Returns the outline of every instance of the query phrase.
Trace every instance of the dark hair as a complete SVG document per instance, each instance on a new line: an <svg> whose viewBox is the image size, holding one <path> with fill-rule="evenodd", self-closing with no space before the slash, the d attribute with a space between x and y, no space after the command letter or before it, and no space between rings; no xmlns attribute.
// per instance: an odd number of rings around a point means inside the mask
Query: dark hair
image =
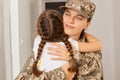
<svg viewBox="0 0 120 80"><path fill-rule="evenodd" d="M85 30L86 29L83 29L79 37L78 41L83 42L81 41L89 42L89 41L86 35Z"/></svg>
<svg viewBox="0 0 120 80"><path fill-rule="evenodd" d="M90 22L91 22L92 18L88 18L87 21Z"/></svg>
<svg viewBox="0 0 120 80"><path fill-rule="evenodd" d="M69 37L64 32L62 17L62 16L58 11L54 10L47 10L43 12L39 17L37 21L37 31L38 33L41 37L41 41L39 45L37 56L32 69L33 73L35 76L40 76L38 75L42 74L43 71L38 70L37 65L38 62L41 56L42 52L43 49L45 44L47 43L45 42L56 42L63 41L65 43L66 47L68 50L70 54L71 58L71 68L70 66L69 71L75 72L77 68L77 64L76 61L73 56L73 50L71 45L69 41L68 40Z"/></svg>

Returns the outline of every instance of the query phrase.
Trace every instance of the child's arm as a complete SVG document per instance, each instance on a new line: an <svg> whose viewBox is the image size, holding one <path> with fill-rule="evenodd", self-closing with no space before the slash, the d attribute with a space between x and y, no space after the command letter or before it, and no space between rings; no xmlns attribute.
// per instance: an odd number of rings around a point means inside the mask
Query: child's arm
<svg viewBox="0 0 120 80"><path fill-rule="evenodd" d="M80 42L78 41L79 48L80 52L91 52L100 50L102 47L102 43L95 37L87 33L86 34L89 42Z"/></svg>

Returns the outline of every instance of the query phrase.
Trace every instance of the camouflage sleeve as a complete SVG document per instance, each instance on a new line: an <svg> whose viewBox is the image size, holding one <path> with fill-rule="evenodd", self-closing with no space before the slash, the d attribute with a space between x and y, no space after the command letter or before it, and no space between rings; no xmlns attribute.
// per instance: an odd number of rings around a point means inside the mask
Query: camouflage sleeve
<svg viewBox="0 0 120 80"><path fill-rule="evenodd" d="M34 53L32 53L27 59L23 67L20 72L15 79L16 80L30 80L28 79L32 74L32 66L34 62Z"/></svg>
<svg viewBox="0 0 120 80"><path fill-rule="evenodd" d="M62 67L58 68L47 73L47 78L48 76L49 80L65 80L65 74L63 70L60 68Z"/></svg>
<svg viewBox="0 0 120 80"><path fill-rule="evenodd" d="M102 56L101 51L95 51L97 52L85 53L77 53L75 54L75 58L77 58L78 64L79 68L78 66L78 71L76 75L77 79L80 80L103 80L103 74L101 60Z"/></svg>

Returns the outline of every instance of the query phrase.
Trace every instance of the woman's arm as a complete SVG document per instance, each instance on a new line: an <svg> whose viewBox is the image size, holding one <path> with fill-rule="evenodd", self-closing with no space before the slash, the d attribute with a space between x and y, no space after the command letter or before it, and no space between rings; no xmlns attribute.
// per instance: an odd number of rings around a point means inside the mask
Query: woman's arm
<svg viewBox="0 0 120 80"><path fill-rule="evenodd" d="M79 50L81 52L91 52L100 50L102 47L102 43L99 41L101 40L99 40L95 37L92 35L88 33L86 33L87 37L87 38L89 42L79 42L78 40Z"/></svg>
<svg viewBox="0 0 120 80"><path fill-rule="evenodd" d="M79 53L76 53L76 55L80 55L76 57L79 57L78 62L78 68L79 66L78 71L78 72L76 76L77 78L77 80L104 80L103 77L103 72L102 63L101 58L102 60L102 55L101 51L95 51L97 52L92 52L88 54L89 53L81 53L83 54Z"/></svg>

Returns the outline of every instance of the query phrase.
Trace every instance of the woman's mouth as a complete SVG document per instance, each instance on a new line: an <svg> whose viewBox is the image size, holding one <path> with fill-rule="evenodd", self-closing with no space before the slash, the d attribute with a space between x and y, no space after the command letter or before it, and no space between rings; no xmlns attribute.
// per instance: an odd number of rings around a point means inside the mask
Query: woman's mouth
<svg viewBox="0 0 120 80"><path fill-rule="evenodd" d="M66 28L71 29L75 28L74 27L70 25L66 24L66 26L65 24Z"/></svg>

